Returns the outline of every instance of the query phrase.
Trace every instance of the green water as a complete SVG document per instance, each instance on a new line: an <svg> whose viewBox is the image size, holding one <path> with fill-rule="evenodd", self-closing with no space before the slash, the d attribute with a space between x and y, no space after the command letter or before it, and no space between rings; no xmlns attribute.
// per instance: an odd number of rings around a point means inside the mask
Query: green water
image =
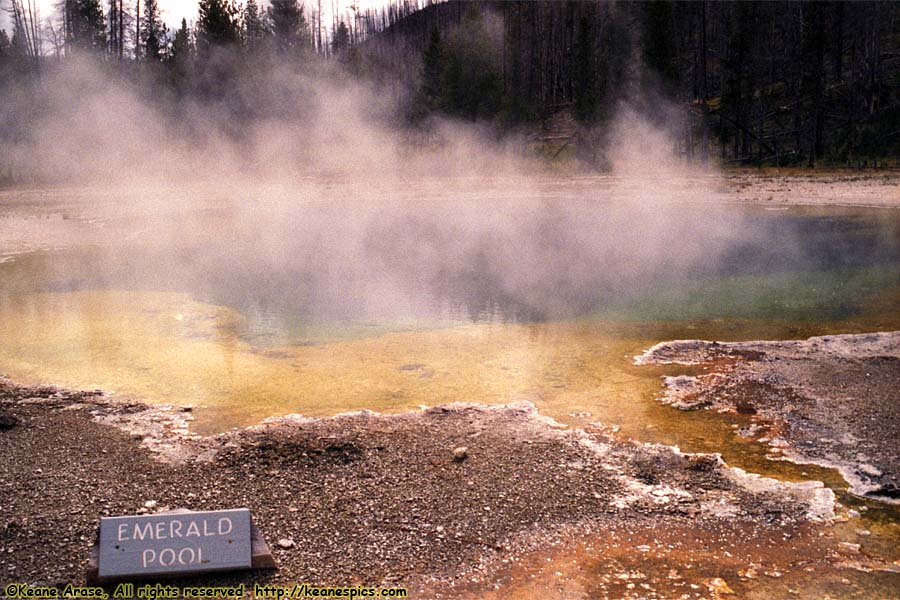
<svg viewBox="0 0 900 600"><path fill-rule="evenodd" d="M603 204L594 207L578 200L575 215L527 211L508 218L525 222L521 230L505 231L499 243L481 221L456 220L458 211L410 221L393 210L363 211L366 219L346 219L347 204L307 212L210 203L181 209L175 204L146 214L105 204L103 210L60 192L67 219L55 220L53 206L34 199L0 213L0 224L54 231L51 237L0 245L0 354L0 371L16 381L103 390L148 402L196 406L194 429L204 434L252 424L268 416L295 413L319 417L362 408L393 413L448 402L506 403L528 399L542 412L572 426L600 421L637 440L677 445L684 451L720 452L729 464L785 480L819 479L840 490L844 483L835 471L768 459L768 449L733 434L746 418L705 412L683 413L656 402L661 376L690 370L632 365L632 357L658 341L688 338L727 340L798 339L813 335L900 329L900 217L890 212L859 209L794 209L775 213L755 208L722 208L710 225L693 226L710 208L679 206L673 226L656 224L653 234L667 243L643 252L639 233L599 245L593 239L612 236L624 221L606 224ZM895 509L875 506L838 533L858 543L857 528L873 532L862 541L874 555L898 561L899 517ZM544 244L535 232L553 236L594 218L581 243Z"/></svg>
<svg viewBox="0 0 900 600"><path fill-rule="evenodd" d="M900 285L900 275L897 264L868 267L846 268L822 271L731 276L697 281L694 285L663 287L621 306L613 306L599 314L606 318L654 321L741 318L790 320L799 322L838 321L865 314L866 309L863 303L876 297L892 285Z"/></svg>

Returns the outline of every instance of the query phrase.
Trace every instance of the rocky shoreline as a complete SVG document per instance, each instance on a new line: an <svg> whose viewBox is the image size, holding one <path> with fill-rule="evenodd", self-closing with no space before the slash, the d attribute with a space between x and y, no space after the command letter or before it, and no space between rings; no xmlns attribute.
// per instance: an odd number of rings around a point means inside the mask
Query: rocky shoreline
<svg viewBox="0 0 900 600"><path fill-rule="evenodd" d="M896 192L900 175L897 170L871 171L860 171L849 169L826 171L769 168L765 169L739 169L726 171L723 180L723 189L727 191L728 196L742 203L787 207L792 206L820 207L824 206L891 209L900 208L900 197Z"/></svg>
<svg viewBox="0 0 900 600"><path fill-rule="evenodd" d="M0 408L5 422L0 439L0 580L50 584L81 583L100 516L184 508L198 510L250 507L256 524L274 548L280 570L204 578L204 582L314 582L325 585L356 583L406 585L420 597L471 597L472 590L494 586L504 570L521 558L559 542L565 531L578 530L583 535L663 527L708 531L713 538L738 528L750 540L807 545L806 560L827 562L830 550L811 525L834 518L834 494L820 483L786 484L729 468L715 455L686 455L673 448L619 439L599 423L586 430L570 430L537 413L528 402L502 406L454 404L389 417L366 411L318 419L295 416L270 419L257 426L205 438L189 433L190 411L113 400L99 392L76 392L47 387L25 387L0 379ZM793 558L772 559L784 569Z"/></svg>
<svg viewBox="0 0 900 600"><path fill-rule="evenodd" d="M666 376L661 401L685 410L704 408L734 412L750 416L755 424L740 431L741 435L770 445L774 451L793 461L839 469L855 494L895 503L900 501L900 453L896 444L900 436L900 332L820 336L798 341L762 341L727 343L692 340L683 340L660 343L634 359L637 364L701 365L705 371L698 375Z"/></svg>

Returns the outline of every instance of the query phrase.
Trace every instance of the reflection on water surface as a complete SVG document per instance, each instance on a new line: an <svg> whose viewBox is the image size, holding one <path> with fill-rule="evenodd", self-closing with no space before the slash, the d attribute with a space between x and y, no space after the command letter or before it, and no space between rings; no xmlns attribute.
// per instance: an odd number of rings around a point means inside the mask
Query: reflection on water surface
<svg viewBox="0 0 900 600"><path fill-rule="evenodd" d="M816 334L900 329L900 218L890 211L837 209L767 210L729 206L678 205L659 216L571 198L520 205L499 197L492 209L479 197L420 214L377 203L349 211L348 202L312 203L285 212L282 206L255 205L101 215L101 234L20 254L0 264L0 371L18 381L52 383L75 388L102 388L146 401L196 405L196 430L210 433L292 411L318 417L361 408L392 412L447 402L505 403L528 399L553 418L578 426L599 420L636 439L677 445L687 451L721 452L728 463L787 480L820 479L839 487L840 479L833 471L766 460L766 449L732 434L745 417L678 411L655 402L663 368L631 366L631 357L660 340L687 338L731 340L801 338ZM899 537L896 514L871 511L865 527L876 532L866 541L878 555L894 555ZM77 203L65 209L78 217Z"/></svg>

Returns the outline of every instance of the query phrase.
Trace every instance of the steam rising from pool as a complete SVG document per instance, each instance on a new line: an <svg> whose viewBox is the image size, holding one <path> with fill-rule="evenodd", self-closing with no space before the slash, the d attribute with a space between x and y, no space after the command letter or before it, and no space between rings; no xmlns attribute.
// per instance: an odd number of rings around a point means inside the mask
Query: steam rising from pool
<svg viewBox="0 0 900 600"><path fill-rule="evenodd" d="M186 291L247 310L261 310L274 304L301 316L364 319L453 312L478 318L498 311L512 319L548 319L589 313L615 295L658 277L708 270L730 249L755 235L742 219L716 209L686 214L677 201L714 201L716 181L712 175L684 167L673 155L674 140L624 106L607 136L611 177L540 176L540 166L520 153L522 139L499 140L477 125L435 120L424 137L397 125L391 114L397 98L330 72L301 75L279 66L258 76L242 78L231 96L211 105L153 98L86 63L71 63L46 77L46 105L29 115L20 141L2 148L24 172L93 186L72 210L105 224L107 236L83 266L62 257L51 268L57 288L130 287ZM12 93L7 115L29 114ZM76 270L79 282L65 281Z"/></svg>
<svg viewBox="0 0 900 600"><path fill-rule="evenodd" d="M895 217L857 219L755 210L735 206L715 171L685 166L671 134L623 104L604 135L610 174L557 173L522 154L523 139L497 139L488 129L469 123L433 121L425 134L402 128L391 117L396 97L329 72L302 76L280 67L243 82L229 97L211 105L146 97L142 91L84 64L45 76L45 107L23 106L15 90L0 93L0 124L16 124L14 143L0 142L0 153L14 159L16 172L72 185L0 192L0 371L19 381L104 389L149 402L195 405L195 430L212 433L292 411L313 417L360 409L394 412L447 402L534 402L542 413L568 423L606 422L633 439L679 445L685 451L718 452L731 464L787 478L825 477L805 468L768 460L766 448L736 442L731 430L707 412L675 414L655 401L659 373L632 368L630 357L664 338L771 339L850 331L900 328L900 228Z"/></svg>
<svg viewBox="0 0 900 600"><path fill-rule="evenodd" d="M821 258L822 248L807 249L796 227L772 223L728 206L715 172L688 167L677 153L674 137L623 103L604 136L611 174L552 173L522 153L523 139L497 137L476 124L436 120L421 131L400 126L393 115L397 97L330 71L303 74L278 66L238 79L230 96L200 106L188 100L149 98L139 86L127 84L89 64L69 61L64 69L49 72L42 84L47 101L31 111L14 91L7 92L5 120L21 117L20 140L0 149L14 158L21 172L73 182L75 189L40 192L31 199L38 206L57 203L56 216L84 224L80 229L44 222L29 231L18 225L2 232L1 245L19 235L20 246L57 248L51 259L32 261L39 277L7 275L0 294L50 290L121 289L187 292L201 301L230 306L277 331L293 321L396 321L405 319L546 321L591 315L632 301L670 283L754 272L798 269Z"/></svg>

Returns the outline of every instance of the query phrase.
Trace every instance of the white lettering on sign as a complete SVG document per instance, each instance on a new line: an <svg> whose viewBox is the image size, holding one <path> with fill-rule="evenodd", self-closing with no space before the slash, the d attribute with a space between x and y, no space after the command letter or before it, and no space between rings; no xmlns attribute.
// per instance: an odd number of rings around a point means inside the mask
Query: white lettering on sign
<svg viewBox="0 0 900 600"><path fill-rule="evenodd" d="M131 539L128 535L128 523L123 523L117 526L117 541L140 540L159 540L194 536L199 537L224 536L231 533L234 526L232 520L228 517L222 517L213 525L210 519L196 520L188 518L157 522L154 527L151 523L134 523ZM182 534L182 529L186 529L186 533Z"/></svg>
<svg viewBox="0 0 900 600"><path fill-rule="evenodd" d="M188 573L251 567L251 527L249 509L236 509L225 511L197 512L186 511L127 517L101 518L99 573L100 577L115 577L183 572Z"/></svg>
<svg viewBox="0 0 900 600"><path fill-rule="evenodd" d="M142 566L145 568L152 567L154 563L164 566L171 566L176 563L181 566L195 565L201 565L204 563L203 558L203 547L198 547L194 548L190 547L181 548L176 554L175 549L166 548L158 552L152 549L145 549L142 553Z"/></svg>

